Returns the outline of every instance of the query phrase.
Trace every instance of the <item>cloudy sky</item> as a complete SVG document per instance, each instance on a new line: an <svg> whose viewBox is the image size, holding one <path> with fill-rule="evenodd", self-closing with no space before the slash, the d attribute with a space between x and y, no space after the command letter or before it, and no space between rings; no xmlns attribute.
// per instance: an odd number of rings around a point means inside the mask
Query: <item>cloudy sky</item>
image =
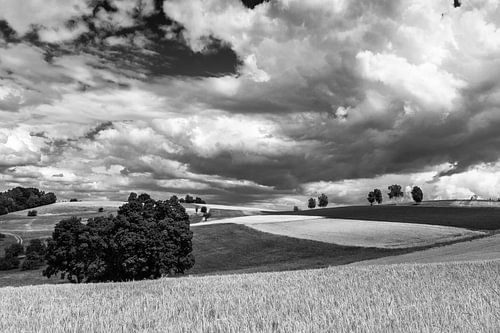
<svg viewBox="0 0 500 333"><path fill-rule="evenodd" d="M125 199L130 191L151 193L157 197L190 193L216 203L305 205L305 197L325 192L333 203L366 203L366 192L376 187L385 190L389 184L421 185L426 199L467 198L474 194L484 198L500 198L500 3L496 0L463 0L462 6L454 9L452 0L271 0L267 2L230 0L0 0L0 191L16 186L33 186L56 193L60 197Z"/></svg>

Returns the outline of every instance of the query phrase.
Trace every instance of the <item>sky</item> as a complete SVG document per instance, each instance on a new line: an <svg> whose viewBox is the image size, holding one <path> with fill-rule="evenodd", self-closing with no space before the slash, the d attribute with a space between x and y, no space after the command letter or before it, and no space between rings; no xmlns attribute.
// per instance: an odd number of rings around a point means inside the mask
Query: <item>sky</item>
<svg viewBox="0 0 500 333"><path fill-rule="evenodd" d="M305 207L307 198L325 192L331 204L365 204L368 191L378 188L385 192L390 184L400 184L405 191L420 185L426 199L470 198L474 194L487 199L500 197L500 3L496 0L462 0L462 6L454 8L453 1L431 0L168 0L0 0L0 191L16 186L34 187L53 192L60 198L125 200L130 192L146 192L159 199L189 193L213 203Z"/></svg>

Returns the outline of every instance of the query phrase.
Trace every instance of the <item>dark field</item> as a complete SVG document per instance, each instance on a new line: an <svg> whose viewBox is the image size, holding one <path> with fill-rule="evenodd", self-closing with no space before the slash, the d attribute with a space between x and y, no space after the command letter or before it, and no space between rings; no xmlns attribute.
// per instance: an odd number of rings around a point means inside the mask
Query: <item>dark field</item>
<svg viewBox="0 0 500 333"><path fill-rule="evenodd" d="M379 206L356 206L340 207L306 210L295 212L290 212L268 213L273 214L312 215L333 218L382 221L424 224L459 227L475 230L495 230L500 229L500 208L480 207L435 207L412 205L404 205L400 206L392 205L381 205Z"/></svg>

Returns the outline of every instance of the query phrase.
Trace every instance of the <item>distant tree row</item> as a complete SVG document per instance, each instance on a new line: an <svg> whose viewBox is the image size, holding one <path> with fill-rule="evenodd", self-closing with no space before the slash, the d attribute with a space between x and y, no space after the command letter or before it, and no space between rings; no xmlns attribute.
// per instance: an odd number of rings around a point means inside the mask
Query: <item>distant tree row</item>
<svg viewBox="0 0 500 333"><path fill-rule="evenodd" d="M0 193L0 216L12 212L27 209L50 204L55 203L57 199L54 193L51 192L47 193L36 188L29 188L17 187L4 192Z"/></svg>
<svg viewBox="0 0 500 333"><path fill-rule="evenodd" d="M182 203L191 203L202 204L206 204L205 200L204 200L199 197L194 198L194 197L188 194L183 198L179 199L179 202Z"/></svg>
<svg viewBox="0 0 500 333"><path fill-rule="evenodd" d="M389 197L389 199L394 199L403 198L404 196L401 185L396 184L388 186L389 191L387 194ZM375 189L368 193L367 199L372 206L374 202L381 204L383 200L382 193L380 189ZM423 193L420 187L414 186L412 189L411 194L413 199L416 203L420 203L423 199Z"/></svg>

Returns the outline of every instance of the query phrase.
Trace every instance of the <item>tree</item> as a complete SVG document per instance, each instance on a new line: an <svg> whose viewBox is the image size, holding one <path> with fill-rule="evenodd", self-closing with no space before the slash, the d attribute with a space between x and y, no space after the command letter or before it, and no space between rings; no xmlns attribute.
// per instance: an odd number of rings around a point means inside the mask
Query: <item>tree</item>
<svg viewBox="0 0 500 333"><path fill-rule="evenodd" d="M28 210L27 216L32 217L38 216L37 215L37 210L30 210L29 212Z"/></svg>
<svg viewBox="0 0 500 333"><path fill-rule="evenodd" d="M53 203L56 202L56 196L52 193L46 193L36 188L29 188L17 187L4 192L0 193L0 215L6 214L10 212L32 208Z"/></svg>
<svg viewBox="0 0 500 333"><path fill-rule="evenodd" d="M27 255L34 253L39 254L43 256L46 254L47 248L46 244L45 244L44 240L40 239L32 239L29 244L26 248L25 253Z"/></svg>
<svg viewBox="0 0 500 333"><path fill-rule="evenodd" d="M192 233L189 227L189 217L175 196L165 201L151 199L148 194L142 194L119 208L117 216L99 217L91 218L85 225L76 217L60 221L56 226L48 244L46 257L47 267L43 273L47 277L58 275L72 282L126 281L156 278L167 275L183 273L194 265L194 257L192 253Z"/></svg>
<svg viewBox="0 0 500 333"><path fill-rule="evenodd" d="M99 214L100 213L104 212L104 208L102 207L101 206L98 210Z"/></svg>
<svg viewBox="0 0 500 333"><path fill-rule="evenodd" d="M294 206L293 209L294 212L300 211L300 210L298 206Z"/></svg>
<svg viewBox="0 0 500 333"><path fill-rule="evenodd" d="M401 186L397 184L393 185L390 185L388 188L389 192L388 193L389 199L396 199L404 196L404 194L401 189Z"/></svg>
<svg viewBox="0 0 500 333"><path fill-rule="evenodd" d="M202 214L203 213L207 213L207 207L206 206L202 206L200 210Z"/></svg>
<svg viewBox="0 0 500 333"><path fill-rule="evenodd" d="M383 200L383 198L382 193L380 189L374 189L374 193L375 201L379 204L381 204Z"/></svg>
<svg viewBox="0 0 500 333"><path fill-rule="evenodd" d="M8 270L18 268L20 262L18 256L6 255L2 258L0 258L0 270Z"/></svg>
<svg viewBox="0 0 500 333"><path fill-rule="evenodd" d="M78 199L76 198L72 198L68 201L73 202L78 202Z"/></svg>
<svg viewBox="0 0 500 333"><path fill-rule="evenodd" d="M131 192L127 200L127 202L131 202L137 200L137 193L133 192Z"/></svg>
<svg viewBox="0 0 500 333"><path fill-rule="evenodd" d="M308 201L308 208L312 209L316 207L316 199L312 198L311 197Z"/></svg>
<svg viewBox="0 0 500 333"><path fill-rule="evenodd" d="M371 206L372 206L375 201L375 195L374 191L370 191L368 194L367 200L368 200Z"/></svg>
<svg viewBox="0 0 500 333"><path fill-rule="evenodd" d="M328 204L328 198L323 192L318 198L318 207L326 207Z"/></svg>
<svg viewBox="0 0 500 333"><path fill-rule="evenodd" d="M10 255L14 257L18 257L20 255L24 254L24 248L21 244L17 243L11 245L5 249L5 256L9 256Z"/></svg>
<svg viewBox="0 0 500 333"><path fill-rule="evenodd" d="M416 186L414 186L411 192L412 197L414 201L418 204L419 203L423 200L423 193L420 187Z"/></svg>
<svg viewBox="0 0 500 333"><path fill-rule="evenodd" d="M185 203L194 203L194 198L188 194L185 196Z"/></svg>

